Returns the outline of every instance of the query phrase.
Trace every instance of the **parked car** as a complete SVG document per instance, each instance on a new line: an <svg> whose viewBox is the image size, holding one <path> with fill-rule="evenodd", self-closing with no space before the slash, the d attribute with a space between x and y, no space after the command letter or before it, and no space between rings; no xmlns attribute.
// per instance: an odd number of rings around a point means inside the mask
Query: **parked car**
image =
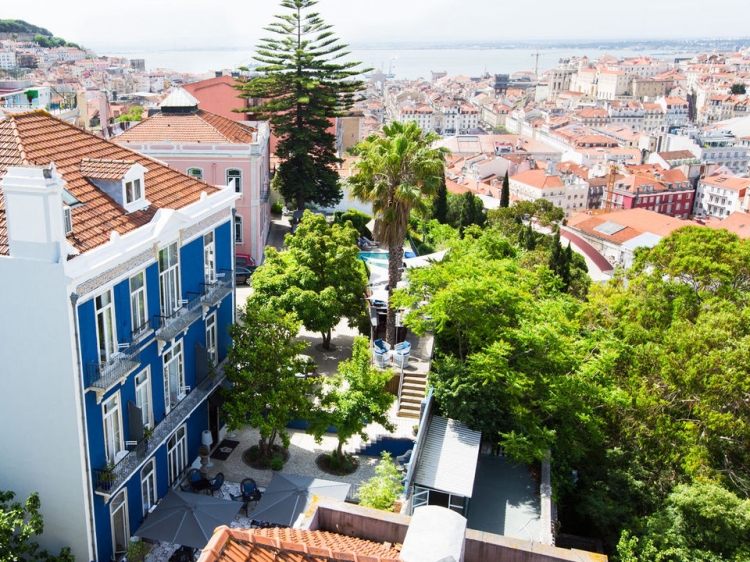
<svg viewBox="0 0 750 562"><path fill-rule="evenodd" d="M235 266L235 281L237 285L246 284L254 272L256 268L255 266L246 267L240 266Z"/></svg>
<svg viewBox="0 0 750 562"><path fill-rule="evenodd" d="M249 267L257 266L255 260L248 254L236 254L235 258L235 262L236 266Z"/></svg>

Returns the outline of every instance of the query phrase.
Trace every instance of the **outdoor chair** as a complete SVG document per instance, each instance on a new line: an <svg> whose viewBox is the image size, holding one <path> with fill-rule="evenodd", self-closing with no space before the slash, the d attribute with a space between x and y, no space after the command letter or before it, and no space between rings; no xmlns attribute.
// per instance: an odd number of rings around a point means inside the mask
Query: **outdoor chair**
<svg viewBox="0 0 750 562"><path fill-rule="evenodd" d="M374 342L373 352L374 362L377 367L383 368L387 367L391 355L390 350L391 346L386 342L379 339Z"/></svg>
<svg viewBox="0 0 750 562"><path fill-rule="evenodd" d="M251 501L256 502L260 500L262 496L262 494L256 483L254 479L250 478L245 478L247 479L243 479L240 485L241 492L244 499L249 502Z"/></svg>
<svg viewBox="0 0 750 562"><path fill-rule="evenodd" d="M216 491L220 491L222 486L224 482L224 477L223 473L219 472L211 483L209 490L213 496Z"/></svg>
<svg viewBox="0 0 750 562"><path fill-rule="evenodd" d="M393 353L393 361L396 366L401 367L407 367L409 362L410 351L411 345L409 342L402 342L394 346Z"/></svg>
<svg viewBox="0 0 750 562"><path fill-rule="evenodd" d="M199 469L193 468L189 470L187 477L188 483L191 485L196 483L197 482L202 479L202 476Z"/></svg>
<svg viewBox="0 0 750 562"><path fill-rule="evenodd" d="M413 449L410 449L407 451L402 455L396 456L396 460L399 465L400 468L402 468L409 463L412 455Z"/></svg>

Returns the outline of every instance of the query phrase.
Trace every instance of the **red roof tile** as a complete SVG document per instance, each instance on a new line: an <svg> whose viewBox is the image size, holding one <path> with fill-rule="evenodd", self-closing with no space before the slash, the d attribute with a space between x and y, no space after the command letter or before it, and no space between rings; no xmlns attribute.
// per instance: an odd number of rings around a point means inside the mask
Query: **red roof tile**
<svg viewBox="0 0 750 562"><path fill-rule="evenodd" d="M219 527L201 556L200 562L295 562L333 562L358 560L362 562L396 562L400 560L400 552L389 545L334 533L286 528L258 529L241 530Z"/></svg>
<svg viewBox="0 0 750 562"><path fill-rule="evenodd" d="M67 183L66 189L84 204L72 209L73 230L67 240L82 253L108 242L112 231L124 234L149 223L159 208L179 209L199 200L203 190L210 195L220 189L190 177L155 160L106 140L41 111L0 115L0 177L4 176L9 166L26 165L47 165L54 161L57 171ZM145 209L129 213L109 196L88 180L81 170L87 166L84 160L101 162L114 161L138 163L146 168L144 183L145 194L151 205ZM9 255L4 197L0 189L0 255Z"/></svg>
<svg viewBox="0 0 750 562"><path fill-rule="evenodd" d="M116 160L103 160L84 158L81 162L80 169L81 175L87 178L101 179L106 180L121 180L133 166L135 162L131 160L130 161Z"/></svg>
<svg viewBox="0 0 750 562"><path fill-rule="evenodd" d="M168 141L174 143L202 143L215 144L228 143L249 144L254 142L253 133L258 132L254 127L202 110L198 110L193 113L182 114L176 113L159 113L140 122L117 137L117 143L162 142Z"/></svg>

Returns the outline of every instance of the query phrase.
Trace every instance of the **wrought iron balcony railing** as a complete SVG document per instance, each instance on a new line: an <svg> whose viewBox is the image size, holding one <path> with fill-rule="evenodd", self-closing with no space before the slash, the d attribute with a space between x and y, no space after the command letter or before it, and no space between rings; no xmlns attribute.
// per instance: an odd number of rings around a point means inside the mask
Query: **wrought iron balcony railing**
<svg viewBox="0 0 750 562"><path fill-rule="evenodd" d="M132 446L121 460L108 469L93 469L94 488L97 493L107 496L111 495L126 482L139 470L148 456L149 451L157 449L187 418L209 394L213 392L226 378L221 363L212 375L208 375L180 400L165 416L161 422L157 423L151 436L138 442L125 442Z"/></svg>
<svg viewBox="0 0 750 562"><path fill-rule="evenodd" d="M105 390L107 389L134 369L140 364L140 349L137 343L129 341L118 344L118 351L112 355L105 361L87 363L87 387L92 387Z"/></svg>
<svg viewBox="0 0 750 562"><path fill-rule="evenodd" d="M153 317L153 324L156 338L165 341L171 340L184 330L202 314L201 307L202 294L194 293L187 293L188 299L179 301L180 307L174 311L167 315L158 315Z"/></svg>
<svg viewBox="0 0 750 562"><path fill-rule="evenodd" d="M201 284L203 289L202 302L207 305L214 305L219 303L225 297L232 292L232 281L233 271L229 270L222 270L217 273L215 281Z"/></svg>

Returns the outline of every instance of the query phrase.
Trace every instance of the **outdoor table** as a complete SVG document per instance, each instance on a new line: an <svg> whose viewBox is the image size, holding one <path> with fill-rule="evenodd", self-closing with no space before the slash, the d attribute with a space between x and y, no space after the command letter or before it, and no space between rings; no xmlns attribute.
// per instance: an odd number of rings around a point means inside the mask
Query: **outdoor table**
<svg viewBox="0 0 750 562"><path fill-rule="evenodd" d="M191 488L196 492L202 492L211 488L212 483L210 479L202 478L201 479L191 483Z"/></svg>

